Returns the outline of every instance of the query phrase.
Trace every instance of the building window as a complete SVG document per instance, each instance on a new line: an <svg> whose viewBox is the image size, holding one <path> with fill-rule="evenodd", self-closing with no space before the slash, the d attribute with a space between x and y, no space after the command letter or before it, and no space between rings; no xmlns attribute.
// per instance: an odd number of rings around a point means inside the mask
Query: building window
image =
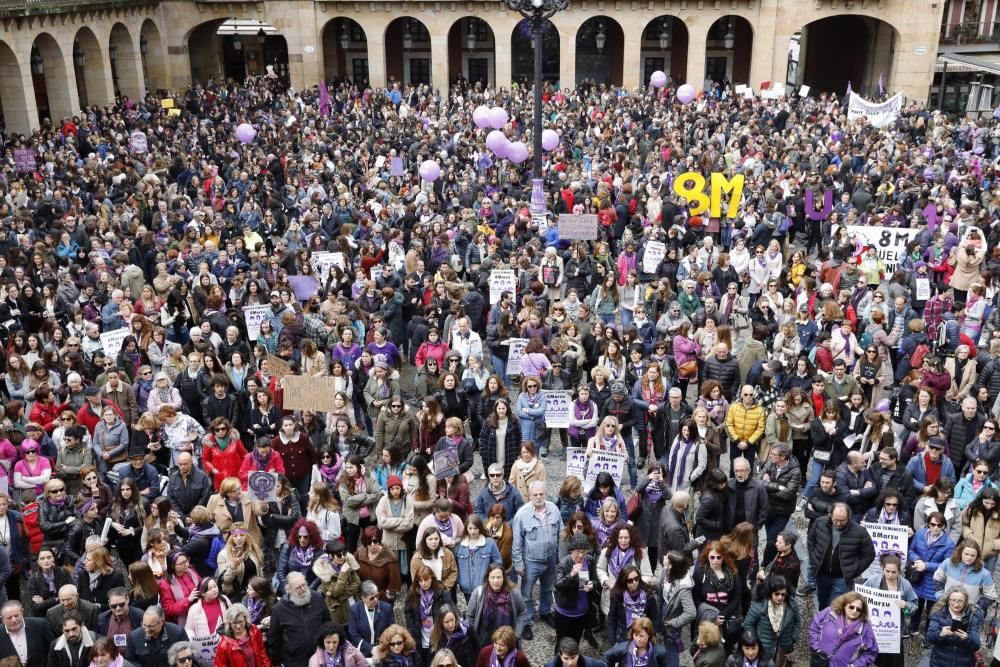
<svg viewBox="0 0 1000 667"><path fill-rule="evenodd" d="M430 84L430 58L411 58L409 62L410 77L408 83L412 85L425 84Z"/></svg>
<svg viewBox="0 0 1000 667"><path fill-rule="evenodd" d="M644 59L644 71L643 80L647 82L655 71L666 71L667 69L665 57L648 57Z"/></svg>
<svg viewBox="0 0 1000 667"><path fill-rule="evenodd" d="M352 20L349 24L349 34L351 42L362 42L366 41L366 36L361 26Z"/></svg>
<svg viewBox="0 0 1000 667"><path fill-rule="evenodd" d="M467 29L470 33L475 35L477 43L486 43L490 38L488 25L483 20L476 18L471 18L467 26Z"/></svg>
<svg viewBox="0 0 1000 667"><path fill-rule="evenodd" d="M412 37L414 42L429 42L430 40L429 33L423 23L418 20L410 18L407 18L406 29Z"/></svg>
<svg viewBox="0 0 1000 667"><path fill-rule="evenodd" d="M359 86L367 86L369 82L369 72L368 59L364 58L355 58L352 62L352 80L355 85Z"/></svg>

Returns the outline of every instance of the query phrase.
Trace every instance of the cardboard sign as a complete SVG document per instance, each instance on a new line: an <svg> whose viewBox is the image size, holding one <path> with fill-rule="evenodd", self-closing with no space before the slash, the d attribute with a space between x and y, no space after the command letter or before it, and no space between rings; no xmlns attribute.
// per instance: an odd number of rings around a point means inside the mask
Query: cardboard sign
<svg viewBox="0 0 1000 667"><path fill-rule="evenodd" d="M403 158L399 157L395 157L391 159L390 168L390 175L396 177L402 177L404 174Z"/></svg>
<svg viewBox="0 0 1000 667"><path fill-rule="evenodd" d="M268 369L271 376L283 378L291 374L291 368L289 363L283 359L270 353L267 357Z"/></svg>
<svg viewBox="0 0 1000 667"><path fill-rule="evenodd" d="M500 302L501 296L504 291L508 291L513 294L517 294L517 277L514 269L496 269L491 272L489 277L490 297L490 304L494 305Z"/></svg>
<svg viewBox="0 0 1000 667"><path fill-rule="evenodd" d="M901 559L901 572L905 569L907 558L909 537L906 526L887 525L873 522L862 522L863 527L867 530L872 539L872 543L876 554L875 559L862 576L866 579L871 576L882 573L880 558L885 554L895 554Z"/></svg>
<svg viewBox="0 0 1000 667"><path fill-rule="evenodd" d="M610 452L594 452L591 456L587 468L586 477L584 486L587 493L594 486L598 474L602 472L607 472L611 475L617 486L620 486L625 468L625 456L621 454Z"/></svg>
<svg viewBox="0 0 1000 667"><path fill-rule="evenodd" d="M172 109L168 109L168 117L179 117L181 114L181 110L177 108L170 108Z"/></svg>
<svg viewBox="0 0 1000 667"><path fill-rule="evenodd" d="M859 241L865 246L871 245L875 246L879 257L884 263L886 275L891 275L899 266L905 258L907 246L915 239L921 231L917 229L862 226L847 226L850 237Z"/></svg>
<svg viewBox="0 0 1000 667"><path fill-rule="evenodd" d="M865 598L869 607L869 619L879 647L879 653L894 654L899 654L901 650L901 609L897 603L902 597L901 591L891 592L861 585L855 585L855 591Z"/></svg>
<svg viewBox="0 0 1000 667"><path fill-rule="evenodd" d="M129 141L130 150L134 153L141 154L146 153L148 149L148 143L146 134L141 131L137 130L131 133Z"/></svg>
<svg viewBox="0 0 1000 667"><path fill-rule="evenodd" d="M459 457L457 448L451 447L447 447L433 453L433 460L436 480L442 480L455 475L459 474Z"/></svg>
<svg viewBox="0 0 1000 667"><path fill-rule="evenodd" d="M572 411L572 402L571 393L563 390L543 390L543 394L546 402L545 416L545 422L546 428L568 428Z"/></svg>
<svg viewBox="0 0 1000 667"><path fill-rule="evenodd" d="M801 97L808 97L810 90L810 86L806 85L801 85L798 91L798 95Z"/></svg>
<svg viewBox="0 0 1000 667"><path fill-rule="evenodd" d="M528 341L528 339L522 338L512 338L507 340L508 346L508 355L506 371L506 375L510 377L516 376L521 374L521 360Z"/></svg>
<svg viewBox="0 0 1000 667"><path fill-rule="evenodd" d="M560 214L558 222L558 231L560 240L596 240L598 237L598 219L596 214L581 214L577 215L569 214Z"/></svg>
<svg viewBox="0 0 1000 667"><path fill-rule="evenodd" d="M251 471L248 476L247 489L254 500L265 502L277 502L276 492L278 480L278 473L262 471Z"/></svg>
<svg viewBox="0 0 1000 667"><path fill-rule="evenodd" d="M260 327L262 322L269 317L271 310L268 304L246 305L242 309L247 330L248 339L252 342L256 340L260 333Z"/></svg>
<svg viewBox="0 0 1000 667"><path fill-rule="evenodd" d="M174 100L171 98L165 98L161 100L161 108L166 109L174 109Z"/></svg>
<svg viewBox="0 0 1000 667"><path fill-rule="evenodd" d="M650 274L655 274L658 270L660 265L665 257L666 247L664 243L659 241L651 241L646 244L642 259L642 272Z"/></svg>
<svg viewBox="0 0 1000 667"><path fill-rule="evenodd" d="M566 476L576 476L582 483L585 479L586 464L587 462L585 448L573 447L566 447Z"/></svg>
<svg viewBox="0 0 1000 667"><path fill-rule="evenodd" d="M109 359L115 360L121 349L124 339L130 335L129 329L125 327L117 330L100 333L100 339L105 356Z"/></svg>
<svg viewBox="0 0 1000 667"><path fill-rule="evenodd" d="M545 234L548 230L547 214L543 211L541 212L537 212L531 213L531 218L532 224L536 226L539 234Z"/></svg>
<svg viewBox="0 0 1000 667"><path fill-rule="evenodd" d="M288 410L308 410L316 412L329 412L335 409L334 396L337 390L337 379L329 376L321 377L314 377L291 375L284 375L283 409Z"/></svg>
<svg viewBox="0 0 1000 667"><path fill-rule="evenodd" d="M342 270L346 270L345 265L344 257L342 252L319 252L311 254L310 263L313 270L314 274L320 278L321 282L325 280L329 274L331 266L338 266Z"/></svg>
<svg viewBox="0 0 1000 667"><path fill-rule="evenodd" d="M18 172L25 173L29 173L35 171L36 167L36 159L33 149L27 148L15 148L12 152L14 157L15 167Z"/></svg>

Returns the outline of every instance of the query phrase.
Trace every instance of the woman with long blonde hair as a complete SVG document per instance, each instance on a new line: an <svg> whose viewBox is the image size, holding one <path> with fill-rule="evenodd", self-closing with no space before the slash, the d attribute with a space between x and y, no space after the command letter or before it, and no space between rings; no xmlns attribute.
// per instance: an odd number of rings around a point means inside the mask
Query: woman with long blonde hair
<svg viewBox="0 0 1000 667"><path fill-rule="evenodd" d="M264 556L256 540L250 539L245 522L233 522L224 546L217 556L216 576L220 584L221 591L235 603L244 599L250 580L263 573Z"/></svg>

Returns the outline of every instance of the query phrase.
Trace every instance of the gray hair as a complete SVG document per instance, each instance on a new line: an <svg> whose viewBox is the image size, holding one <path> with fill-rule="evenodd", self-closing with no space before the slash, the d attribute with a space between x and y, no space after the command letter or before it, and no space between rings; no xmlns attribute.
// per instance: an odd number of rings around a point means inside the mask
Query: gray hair
<svg viewBox="0 0 1000 667"><path fill-rule="evenodd" d="M377 595L379 591L378 587L373 581L369 580L365 580L361 585L360 590L360 595L363 597L369 597L373 595Z"/></svg>
<svg viewBox="0 0 1000 667"><path fill-rule="evenodd" d="M162 606L158 604L152 605L145 610L144 615L152 613L157 616L158 620L165 620L165 613Z"/></svg>
<svg viewBox="0 0 1000 667"><path fill-rule="evenodd" d="M168 663L172 667L176 666L178 663L177 659L180 653L189 649L194 655L194 648L191 642L187 641L181 641L175 643L169 648L167 653Z"/></svg>
<svg viewBox="0 0 1000 667"><path fill-rule="evenodd" d="M545 491L545 482L540 480L536 480L531 482L528 489L529 490L529 494L539 489L539 488L543 491Z"/></svg>
<svg viewBox="0 0 1000 667"><path fill-rule="evenodd" d="M251 615L248 609L243 603L233 603L228 607L224 613L224 620L227 627L231 625L236 620L241 617L245 618L247 623L250 624Z"/></svg>

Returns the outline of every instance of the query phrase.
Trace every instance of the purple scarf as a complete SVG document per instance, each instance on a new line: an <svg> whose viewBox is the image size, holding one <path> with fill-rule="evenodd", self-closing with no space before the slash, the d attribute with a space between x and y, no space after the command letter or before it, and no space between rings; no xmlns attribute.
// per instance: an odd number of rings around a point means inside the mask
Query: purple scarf
<svg viewBox="0 0 1000 667"><path fill-rule="evenodd" d="M305 549L296 545L292 549L290 564L295 569L304 573L311 567L314 559L314 547L311 546Z"/></svg>
<svg viewBox="0 0 1000 667"><path fill-rule="evenodd" d="M270 450L267 457L265 458L260 455L256 447L253 448L252 453L258 471L265 471L274 453L273 450Z"/></svg>
<svg viewBox="0 0 1000 667"><path fill-rule="evenodd" d="M663 496L662 488L658 482L648 482L645 492L647 500L655 506Z"/></svg>
<svg viewBox="0 0 1000 667"><path fill-rule="evenodd" d="M433 589L429 589L420 591L419 609L421 622L425 624L433 621L433 609L434 593Z"/></svg>
<svg viewBox="0 0 1000 667"><path fill-rule="evenodd" d="M340 469L340 466L329 466L324 464L319 466L319 470L324 483L329 486L335 484L337 475Z"/></svg>
<svg viewBox="0 0 1000 667"><path fill-rule="evenodd" d="M606 544L612 531L621 523L619 522L609 525L605 524L604 519L599 519L594 526L598 539L598 544L602 547Z"/></svg>
<svg viewBox="0 0 1000 667"><path fill-rule="evenodd" d="M650 642L645 653L640 656L633 640L628 642L627 653L626 667L646 667L649 663L653 655L653 644Z"/></svg>
<svg viewBox="0 0 1000 667"><path fill-rule="evenodd" d="M438 519L436 513L433 516L435 525L441 533L450 537L454 537L453 532L454 529L452 520L450 516L443 522Z"/></svg>
<svg viewBox="0 0 1000 667"><path fill-rule="evenodd" d="M678 440L673 449L670 462L670 474L672 483L671 485L676 487L680 483L686 482L686 467L689 453L697 441L693 440L686 442ZM682 455L679 455L680 447L683 443L684 451ZM680 458L680 467L678 471L678 458Z"/></svg>
<svg viewBox="0 0 1000 667"><path fill-rule="evenodd" d="M491 653L489 667L513 667L516 656L516 649L508 651L508 652L502 661L498 658L495 645Z"/></svg>
<svg viewBox="0 0 1000 667"><path fill-rule="evenodd" d="M339 646L336 654L332 656L326 651L323 651L324 661L324 667L340 667L343 663L343 645Z"/></svg>
<svg viewBox="0 0 1000 667"><path fill-rule="evenodd" d="M615 547L612 552L608 561L609 570L613 579L617 579L621 569L634 561L635 557L634 549L631 547L624 551L619 547Z"/></svg>
<svg viewBox="0 0 1000 667"><path fill-rule="evenodd" d="M623 595L623 602L626 615L626 626L631 626L632 622L637 618L644 617L647 598L646 592L640 587L637 591L637 595L633 597L627 589Z"/></svg>

